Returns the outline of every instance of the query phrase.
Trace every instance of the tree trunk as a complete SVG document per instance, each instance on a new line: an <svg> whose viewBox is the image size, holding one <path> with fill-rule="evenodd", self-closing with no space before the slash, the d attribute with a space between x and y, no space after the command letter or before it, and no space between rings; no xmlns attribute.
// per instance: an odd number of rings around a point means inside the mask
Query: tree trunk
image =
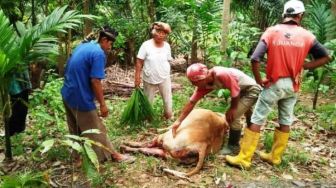
<svg viewBox="0 0 336 188"><path fill-rule="evenodd" d="M191 56L190 61L191 59L191 63L194 63L198 61L197 54L198 45L197 42L197 38L198 34L197 29L197 23L193 22L195 23L193 30L192 41Z"/></svg>
<svg viewBox="0 0 336 188"><path fill-rule="evenodd" d="M62 39L59 40L59 54L57 58L57 66L58 74L60 77L64 76L65 63L68 58L70 57L72 48L72 31L73 30L69 29L66 35L66 36L63 37L63 41ZM59 36L59 38L61 38L62 34L61 34L57 36ZM62 44L65 44L65 48L64 49Z"/></svg>
<svg viewBox="0 0 336 188"><path fill-rule="evenodd" d="M5 129L5 156L7 160L12 160L11 142L10 138L9 129L9 118L11 114L11 109L10 98L8 94L9 82L7 81L2 80L2 84L0 86L0 104L1 110L0 108L1 114L1 120L3 121Z"/></svg>
<svg viewBox="0 0 336 188"><path fill-rule="evenodd" d="M155 22L156 21L155 14L155 7L154 0L147 0L147 4L148 14L150 22L151 23Z"/></svg>
<svg viewBox="0 0 336 188"><path fill-rule="evenodd" d="M31 12L32 19L32 24L33 26L37 24L37 20L35 10L35 1L33 0L31 1L32 7L32 11L31 9L32 13Z"/></svg>
<svg viewBox="0 0 336 188"><path fill-rule="evenodd" d="M45 0L44 14L46 17L49 13L49 11L48 7L49 3L48 5L48 0Z"/></svg>
<svg viewBox="0 0 336 188"><path fill-rule="evenodd" d="M6 150L5 152L5 156L7 160L12 160L11 142L9 130L10 129L9 126L9 119L6 117L4 117L5 131L5 146Z"/></svg>
<svg viewBox="0 0 336 188"><path fill-rule="evenodd" d="M45 70L45 66L46 62L42 61L35 61L37 62L32 62L29 67L30 69L30 78L32 86L32 89L41 88L41 81L43 77Z"/></svg>
<svg viewBox="0 0 336 188"><path fill-rule="evenodd" d="M333 2L332 0L331 7L332 5L331 10L333 15L336 20L336 1L334 0Z"/></svg>
<svg viewBox="0 0 336 188"><path fill-rule="evenodd" d="M134 65L135 63L135 41L133 39L129 39L126 43L125 56L125 65Z"/></svg>
<svg viewBox="0 0 336 188"><path fill-rule="evenodd" d="M227 58L227 54L225 53L227 48L227 39L229 32L230 14L230 8L231 0L223 0L223 7L222 22L222 26L221 43L221 51L224 55L222 56L225 61Z"/></svg>
<svg viewBox="0 0 336 188"><path fill-rule="evenodd" d="M64 63L66 58L67 46L67 40L62 32L57 34L58 40L59 41L58 44L59 44L58 51L59 52L57 58L57 69L59 77L64 75ZM58 3L61 6L63 2L62 0L59 0ZM65 49L63 48L63 44L65 44Z"/></svg>
<svg viewBox="0 0 336 188"><path fill-rule="evenodd" d="M316 89L313 100L313 108L315 111L317 103L318 99L319 91L320 91L319 88L325 77L327 71L324 69L321 75L319 80L318 81Z"/></svg>
<svg viewBox="0 0 336 188"><path fill-rule="evenodd" d="M84 37L85 37L91 33L92 31L92 20L88 19L85 18L84 21ZM84 0L83 5L83 13L86 14L90 14L90 0Z"/></svg>
<svg viewBox="0 0 336 188"><path fill-rule="evenodd" d="M59 33L58 36L59 40L59 44L58 51L59 53L57 57L57 71L59 76L63 76L64 74L64 63L66 60L66 56L64 52L67 50L64 50L63 45L64 41L62 39L62 34Z"/></svg>

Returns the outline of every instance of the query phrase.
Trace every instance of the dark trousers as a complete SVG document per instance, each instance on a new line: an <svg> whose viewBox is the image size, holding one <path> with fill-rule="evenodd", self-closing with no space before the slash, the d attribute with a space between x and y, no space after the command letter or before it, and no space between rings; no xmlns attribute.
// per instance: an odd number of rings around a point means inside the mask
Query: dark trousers
<svg viewBox="0 0 336 188"><path fill-rule="evenodd" d="M12 110L12 114L10 118L9 119L9 130L10 136L12 136L17 133L20 133L24 131L26 126L26 118L28 111L28 94L29 96L28 90L25 90L20 93L15 95L11 95L10 97Z"/></svg>

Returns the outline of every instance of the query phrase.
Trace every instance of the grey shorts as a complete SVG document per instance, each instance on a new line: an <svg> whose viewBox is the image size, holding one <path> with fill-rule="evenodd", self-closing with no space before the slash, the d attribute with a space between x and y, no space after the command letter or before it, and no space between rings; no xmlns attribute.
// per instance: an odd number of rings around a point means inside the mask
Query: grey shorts
<svg viewBox="0 0 336 188"><path fill-rule="evenodd" d="M279 80L268 88L265 88L261 93L255 106L251 119L251 123L258 125L264 125L266 121L268 115L271 111L273 106L276 104L278 105L279 125L291 125L293 121L294 106L295 106L297 99L297 94L294 92L293 85L291 78L280 78Z"/></svg>

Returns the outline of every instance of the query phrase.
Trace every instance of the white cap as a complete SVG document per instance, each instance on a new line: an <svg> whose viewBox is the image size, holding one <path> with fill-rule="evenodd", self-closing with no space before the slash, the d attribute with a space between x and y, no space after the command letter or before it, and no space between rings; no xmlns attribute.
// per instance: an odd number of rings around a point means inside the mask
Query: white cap
<svg viewBox="0 0 336 188"><path fill-rule="evenodd" d="M283 16L284 15L293 15L305 12L305 10L303 2L298 0L291 0L287 2L286 2L284 6Z"/></svg>

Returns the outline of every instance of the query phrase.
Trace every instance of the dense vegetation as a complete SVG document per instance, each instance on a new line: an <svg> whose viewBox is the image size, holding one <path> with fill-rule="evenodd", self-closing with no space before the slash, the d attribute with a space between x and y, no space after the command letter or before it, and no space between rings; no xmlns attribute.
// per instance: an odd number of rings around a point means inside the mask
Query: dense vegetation
<svg viewBox="0 0 336 188"><path fill-rule="evenodd" d="M90 141L69 135L66 124L63 105L60 94L64 65L74 46L92 31L96 31L100 25L109 24L120 32L109 59L109 64L117 64L124 68L133 67L136 54L141 43L149 37L148 28L153 21L163 21L170 24L173 31L168 40L172 47L174 58L183 57L188 63L200 61L212 66L218 65L238 68L251 75L248 53L257 42L262 32L268 27L280 21L284 0L200 0L88 0L84 1L70 0L46 0L42 1L26 0L1 0L0 5L0 40L1 122L5 120L10 113L8 106L8 80L14 72L21 71L23 66L29 66L31 73L34 89L30 96L28 128L24 133L12 137L12 150L15 161L3 162L5 139L0 137L1 147L0 159L3 163L0 168L0 184L9 187L49 187L90 184L98 187L102 185L138 187L147 186L155 187L159 186L168 187L174 185L176 180L164 178L159 170L162 165L174 166L172 161L163 162L156 158L139 156L139 160L134 165L116 164L105 164L103 172L98 172L100 168L90 149ZM336 2L331 0L305 0L306 10L303 26L313 32L319 41L327 47L333 59L328 65L310 72L305 72L303 78L302 93L296 113L299 123L295 124L290 138L297 144L290 145L285 155L284 163L279 167L262 166L251 171L236 171L224 165L224 161L214 155L208 158L209 165L201 175L194 180L196 184L186 184L182 181L181 186L212 187L218 185L217 180L225 183L242 181L242 177L248 182L259 181L253 177L264 175L259 180L275 185L294 179L317 181L327 183L335 177L336 151L331 147L335 140L336 120ZM110 115L104 121L108 128L108 134L115 147L125 140L150 140L155 128L166 127L172 122L161 120L162 101L158 98L152 107L158 116L150 123L140 126L120 125L120 119L128 98L124 96L111 96L108 101ZM185 87L173 93L175 117L194 90L182 74L176 73L173 80ZM212 94L200 102L197 106L220 112L224 111L228 104L226 91L220 91ZM74 150L83 151L84 163L82 170L75 169L72 163L71 154ZM266 128L262 146L267 148L271 147L272 137L270 131ZM276 120L276 111L269 117L268 128L273 127ZM161 185L153 180L141 181L161 176ZM306 151L303 147L318 150L319 154ZM141 176L132 180L131 176ZM222 10L230 10L229 14ZM312 170L306 169L307 164Z"/></svg>

